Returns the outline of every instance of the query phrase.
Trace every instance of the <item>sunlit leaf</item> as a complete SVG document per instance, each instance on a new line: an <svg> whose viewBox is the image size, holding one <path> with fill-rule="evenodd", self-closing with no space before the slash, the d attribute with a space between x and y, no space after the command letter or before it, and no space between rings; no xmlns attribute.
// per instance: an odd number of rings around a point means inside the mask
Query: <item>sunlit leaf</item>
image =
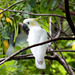
<svg viewBox="0 0 75 75"><path fill-rule="evenodd" d="M10 18L6 18L6 19L7 22L11 23L12 26L12 20Z"/></svg>
<svg viewBox="0 0 75 75"><path fill-rule="evenodd" d="M0 15L0 20L3 16L3 13L1 14ZM3 11L1 10L0 10L1 13Z"/></svg>
<svg viewBox="0 0 75 75"><path fill-rule="evenodd" d="M6 53L9 46L8 41L4 40L3 43L4 47L3 45L3 49L4 53Z"/></svg>
<svg viewBox="0 0 75 75"><path fill-rule="evenodd" d="M52 4L51 2L52 7L52 9L55 5L57 1L56 0L52 0Z"/></svg>
<svg viewBox="0 0 75 75"><path fill-rule="evenodd" d="M8 37L4 37L4 39L11 39Z"/></svg>
<svg viewBox="0 0 75 75"><path fill-rule="evenodd" d="M3 43L6 48L10 47L9 46L8 42L7 42L5 39Z"/></svg>
<svg viewBox="0 0 75 75"><path fill-rule="evenodd" d="M72 46L72 49L75 50L75 42Z"/></svg>

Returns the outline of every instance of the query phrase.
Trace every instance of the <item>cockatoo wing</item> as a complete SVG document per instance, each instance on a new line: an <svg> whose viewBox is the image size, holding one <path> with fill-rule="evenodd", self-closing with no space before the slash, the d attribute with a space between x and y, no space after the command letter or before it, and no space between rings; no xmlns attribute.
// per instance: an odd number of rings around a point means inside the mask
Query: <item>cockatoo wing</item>
<svg viewBox="0 0 75 75"><path fill-rule="evenodd" d="M13 54L14 52L14 47L10 44L9 48L7 50L6 55L9 56Z"/></svg>
<svg viewBox="0 0 75 75"><path fill-rule="evenodd" d="M45 30L40 27L34 27L31 29L30 30L28 38L29 45L31 45L39 43L46 41L47 41L47 34ZM47 44L43 44L45 45L38 46L31 48L31 50L35 58L36 67L40 69L45 69L46 68L45 63L45 59L44 58L46 51L47 48Z"/></svg>

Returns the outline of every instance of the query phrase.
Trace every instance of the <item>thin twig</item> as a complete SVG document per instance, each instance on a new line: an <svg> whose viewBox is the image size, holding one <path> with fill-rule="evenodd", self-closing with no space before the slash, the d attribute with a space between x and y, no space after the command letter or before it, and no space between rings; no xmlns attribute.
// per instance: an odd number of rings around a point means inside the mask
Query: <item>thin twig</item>
<svg viewBox="0 0 75 75"><path fill-rule="evenodd" d="M13 0L9 0L4 6L5 7L7 7L7 3L8 5L10 1L11 1Z"/></svg>
<svg viewBox="0 0 75 75"><path fill-rule="evenodd" d="M12 58L7 61L12 60L18 60L29 59L33 59L35 57L31 54L27 54L27 56L25 55L21 55L15 56ZM45 55L45 59L54 60L56 60L56 57L52 56ZM0 62L6 59L7 58L0 58Z"/></svg>
<svg viewBox="0 0 75 75"><path fill-rule="evenodd" d="M7 8L5 9L1 12L0 13L0 14L6 11L13 6L22 2L24 1L22 0L20 1L19 1L11 5Z"/></svg>
<svg viewBox="0 0 75 75"><path fill-rule="evenodd" d="M31 54L27 54L25 55L21 55L15 56L9 60L18 60L27 59L31 58L29 57L33 55ZM75 50L55 50L51 51L47 51L46 53L55 52L75 52ZM45 56L46 59L48 59L46 57L50 57L50 60L57 60L53 58L55 57L51 56ZM6 59L4 58L0 58L0 62Z"/></svg>
<svg viewBox="0 0 75 75"><path fill-rule="evenodd" d="M58 7L63 10L64 13L66 13L66 11L64 7L59 4ZM69 11L70 13L70 15L75 16L75 12L73 11Z"/></svg>
<svg viewBox="0 0 75 75"><path fill-rule="evenodd" d="M57 57L57 60L66 70L69 74L70 75L75 75L73 71L69 65L68 64L69 68L67 66L64 60L65 59L63 59L57 54L56 53Z"/></svg>
<svg viewBox="0 0 75 75"><path fill-rule="evenodd" d="M56 38L58 38L60 36L61 30L61 23L60 19L62 19L58 17L59 23L59 28L58 32L55 37Z"/></svg>
<svg viewBox="0 0 75 75"><path fill-rule="evenodd" d="M63 33L68 36L70 36L61 29L61 31L56 25L51 22L51 23L54 27L58 29Z"/></svg>
<svg viewBox="0 0 75 75"><path fill-rule="evenodd" d="M71 2L69 2L69 4L75 5L75 3Z"/></svg>
<svg viewBox="0 0 75 75"><path fill-rule="evenodd" d="M47 51L47 53L54 52L75 52L75 50L55 50L51 51Z"/></svg>
<svg viewBox="0 0 75 75"><path fill-rule="evenodd" d="M64 16L62 16L54 14L40 14L30 13L22 11L18 11L10 10L7 9L6 11L14 12L18 13L22 13L31 15L40 16L53 16L60 17L66 19ZM2 10L6 10L1 8L0 8Z"/></svg>

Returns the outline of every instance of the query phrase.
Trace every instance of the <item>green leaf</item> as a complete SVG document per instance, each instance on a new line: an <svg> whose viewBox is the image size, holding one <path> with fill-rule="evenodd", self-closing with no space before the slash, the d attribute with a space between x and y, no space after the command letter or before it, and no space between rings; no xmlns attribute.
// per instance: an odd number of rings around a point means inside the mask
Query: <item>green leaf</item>
<svg viewBox="0 0 75 75"><path fill-rule="evenodd" d="M23 14L24 18L28 18L30 16L27 14ZM28 10L25 10L25 12L28 12Z"/></svg>
<svg viewBox="0 0 75 75"><path fill-rule="evenodd" d="M47 7L47 1L44 5L44 7Z"/></svg>
<svg viewBox="0 0 75 75"><path fill-rule="evenodd" d="M53 7L54 7L57 1L55 0L53 0L51 4L53 9Z"/></svg>
<svg viewBox="0 0 75 75"><path fill-rule="evenodd" d="M26 9L29 13L31 10L31 6L28 4L26 8Z"/></svg>
<svg viewBox="0 0 75 75"><path fill-rule="evenodd" d="M32 7L33 7L34 9L35 5L36 0L30 0L29 3L31 6Z"/></svg>
<svg viewBox="0 0 75 75"><path fill-rule="evenodd" d="M20 14L21 13L17 13L16 16L19 16Z"/></svg>
<svg viewBox="0 0 75 75"><path fill-rule="evenodd" d="M8 37L4 37L4 39L11 39Z"/></svg>
<svg viewBox="0 0 75 75"><path fill-rule="evenodd" d="M63 13L61 9L60 9L56 11L55 14L62 15L63 17Z"/></svg>

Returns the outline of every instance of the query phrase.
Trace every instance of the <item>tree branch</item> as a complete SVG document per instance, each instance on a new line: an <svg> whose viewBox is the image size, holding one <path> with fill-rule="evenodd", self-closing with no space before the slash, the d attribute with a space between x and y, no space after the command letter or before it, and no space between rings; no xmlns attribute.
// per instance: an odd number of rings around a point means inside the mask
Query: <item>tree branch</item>
<svg viewBox="0 0 75 75"><path fill-rule="evenodd" d="M65 59L63 59L57 54L56 53L57 57L57 60L65 69L70 75L75 75L73 71L69 65L68 64L66 65L66 62L63 60ZM68 68L67 66L68 65Z"/></svg>
<svg viewBox="0 0 75 75"><path fill-rule="evenodd" d="M63 16L52 14L40 14L30 13L22 11L18 11L10 10L7 9L6 11L8 11L18 13L22 13L31 15L40 16L54 16L63 18L67 19ZM4 9L0 8L2 10L6 10Z"/></svg>
<svg viewBox="0 0 75 75"><path fill-rule="evenodd" d="M69 9L69 4L68 0L65 0L65 5L66 17L68 22L71 29L75 36L75 27L71 19Z"/></svg>
<svg viewBox="0 0 75 75"><path fill-rule="evenodd" d="M56 54L52 56L45 55L45 59L52 60L57 60L63 67L64 65L64 67L67 71L68 69L63 59L57 54ZM27 55L23 55L15 56L8 60L8 61L11 60L16 60L29 59L34 59L34 58L32 54L25 54ZM6 59L7 58L2 58L1 57L0 62ZM70 66L68 67L72 68ZM71 69L71 70L72 70L73 69ZM73 74L72 73L72 75L73 75Z"/></svg>
<svg viewBox="0 0 75 75"><path fill-rule="evenodd" d="M8 61L13 60L18 60L29 59L33 59L35 57L31 54L27 54L25 55L21 55L15 56L8 60ZM51 56L45 55L45 59L54 60L56 60L56 57L55 56ZM0 62L6 59L7 58L2 58L1 57Z"/></svg>
<svg viewBox="0 0 75 75"><path fill-rule="evenodd" d="M58 7L63 10L64 13L66 13L66 11L64 7L59 4ZM75 16L75 12L71 11L69 11L70 13L70 15Z"/></svg>
<svg viewBox="0 0 75 75"><path fill-rule="evenodd" d="M51 51L47 51L47 53L54 52L75 52L75 50L55 50Z"/></svg>
<svg viewBox="0 0 75 75"><path fill-rule="evenodd" d="M75 40L75 36L74 38L70 37L68 38L57 38L53 39L40 43L29 46L25 48L19 50L10 56L0 63L0 66L2 64L11 58L23 51L33 47L45 44L53 41L62 40Z"/></svg>
<svg viewBox="0 0 75 75"><path fill-rule="evenodd" d="M52 25L63 33L67 36L69 36L69 34L65 33L62 29L60 30L56 25L51 22Z"/></svg>
<svg viewBox="0 0 75 75"><path fill-rule="evenodd" d="M62 27L61 23L60 19L62 19L58 17L59 23L59 28L58 32L55 37L56 38L58 38L60 36L61 30L61 25Z"/></svg>
<svg viewBox="0 0 75 75"><path fill-rule="evenodd" d="M11 5L7 8L5 9L1 12L0 13L0 14L6 11L13 6L22 2L24 1L22 0L20 1L19 1Z"/></svg>

